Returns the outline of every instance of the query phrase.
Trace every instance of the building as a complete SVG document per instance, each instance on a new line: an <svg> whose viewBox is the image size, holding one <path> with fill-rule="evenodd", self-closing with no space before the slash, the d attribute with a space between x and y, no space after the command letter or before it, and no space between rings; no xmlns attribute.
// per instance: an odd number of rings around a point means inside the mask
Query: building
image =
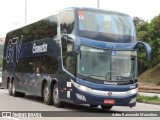
<svg viewBox="0 0 160 120"><path fill-rule="evenodd" d="M5 40L5 38L0 38L0 45L3 45Z"/></svg>

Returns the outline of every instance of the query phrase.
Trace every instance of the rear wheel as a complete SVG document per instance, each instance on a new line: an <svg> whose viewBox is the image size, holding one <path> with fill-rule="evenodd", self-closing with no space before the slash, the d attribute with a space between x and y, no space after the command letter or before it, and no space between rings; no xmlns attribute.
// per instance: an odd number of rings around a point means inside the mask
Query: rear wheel
<svg viewBox="0 0 160 120"><path fill-rule="evenodd" d="M20 98L21 97L24 97L25 95L25 93L19 93Z"/></svg>
<svg viewBox="0 0 160 120"><path fill-rule="evenodd" d="M12 90L11 88L12 92L12 95L15 97L19 96L19 92L16 91L15 80L13 80L12 85Z"/></svg>
<svg viewBox="0 0 160 120"><path fill-rule="evenodd" d="M53 102L52 98L53 98L50 90L47 83L46 83L43 90L43 95L44 103L48 105L52 104Z"/></svg>
<svg viewBox="0 0 160 120"><path fill-rule="evenodd" d="M101 108L105 110L109 110L114 106L111 106L101 105Z"/></svg>
<svg viewBox="0 0 160 120"><path fill-rule="evenodd" d="M64 107L64 102L60 101L59 96L58 85L56 83L53 88L53 103L55 106L59 108Z"/></svg>
<svg viewBox="0 0 160 120"><path fill-rule="evenodd" d="M8 92L11 97L12 94L12 84L11 79L8 84Z"/></svg>

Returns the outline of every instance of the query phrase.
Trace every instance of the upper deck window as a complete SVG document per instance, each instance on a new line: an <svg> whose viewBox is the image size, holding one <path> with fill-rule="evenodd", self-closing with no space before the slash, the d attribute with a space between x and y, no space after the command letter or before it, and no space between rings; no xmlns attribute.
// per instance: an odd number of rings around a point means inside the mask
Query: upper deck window
<svg viewBox="0 0 160 120"><path fill-rule="evenodd" d="M72 10L68 10L66 11L62 11L60 14L60 22L61 30L61 34L70 34L74 33L74 11Z"/></svg>
<svg viewBox="0 0 160 120"><path fill-rule="evenodd" d="M97 36L105 41L120 42L129 42L134 41L135 37L135 34L134 25L131 19L128 15L113 12L95 11L79 10L78 13L78 18L79 24L78 22L79 31L79 35L85 37L95 39L97 39ZM92 34L92 36L89 35ZM104 40L105 39L107 40Z"/></svg>

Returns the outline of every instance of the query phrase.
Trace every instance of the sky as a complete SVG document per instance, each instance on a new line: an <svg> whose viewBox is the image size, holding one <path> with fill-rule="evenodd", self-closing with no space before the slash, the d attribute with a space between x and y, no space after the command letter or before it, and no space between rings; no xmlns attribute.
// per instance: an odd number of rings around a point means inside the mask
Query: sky
<svg viewBox="0 0 160 120"><path fill-rule="evenodd" d="M152 18L160 14L160 10L159 3L160 5L160 0L99 0L99 5L100 9L105 9L107 10L116 11L128 14L132 17L136 16L141 18L150 22ZM97 8L97 0L26 0L27 2L27 24L29 24L48 16L52 15L54 12L64 8L71 7L88 7ZM0 0L0 38L5 37L6 33L14 29L21 27L25 25L25 0Z"/></svg>

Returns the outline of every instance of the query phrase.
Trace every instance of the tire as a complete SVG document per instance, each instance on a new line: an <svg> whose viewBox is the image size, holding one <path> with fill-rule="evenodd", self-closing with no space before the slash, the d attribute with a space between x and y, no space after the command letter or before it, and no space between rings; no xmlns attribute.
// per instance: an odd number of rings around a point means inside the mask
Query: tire
<svg viewBox="0 0 160 120"><path fill-rule="evenodd" d="M25 97L25 93L19 93L19 97Z"/></svg>
<svg viewBox="0 0 160 120"><path fill-rule="evenodd" d="M58 86L56 83L53 88L53 102L54 106L58 107L59 108L65 107L64 106L64 102L60 101L59 97Z"/></svg>
<svg viewBox="0 0 160 120"><path fill-rule="evenodd" d="M43 90L43 99L45 104L49 105L53 104L53 98L51 93L52 93L50 89L48 88L48 84L46 83Z"/></svg>
<svg viewBox="0 0 160 120"><path fill-rule="evenodd" d="M100 105L91 105L90 103L90 107L98 107Z"/></svg>
<svg viewBox="0 0 160 120"><path fill-rule="evenodd" d="M101 105L101 108L105 110L109 110L114 106L111 106Z"/></svg>
<svg viewBox="0 0 160 120"><path fill-rule="evenodd" d="M8 92L11 97L12 95L12 84L11 79L8 84Z"/></svg>
<svg viewBox="0 0 160 120"><path fill-rule="evenodd" d="M15 80L13 80L12 85L12 90L11 88L12 94L14 97L20 96L19 95L20 93L16 91Z"/></svg>

